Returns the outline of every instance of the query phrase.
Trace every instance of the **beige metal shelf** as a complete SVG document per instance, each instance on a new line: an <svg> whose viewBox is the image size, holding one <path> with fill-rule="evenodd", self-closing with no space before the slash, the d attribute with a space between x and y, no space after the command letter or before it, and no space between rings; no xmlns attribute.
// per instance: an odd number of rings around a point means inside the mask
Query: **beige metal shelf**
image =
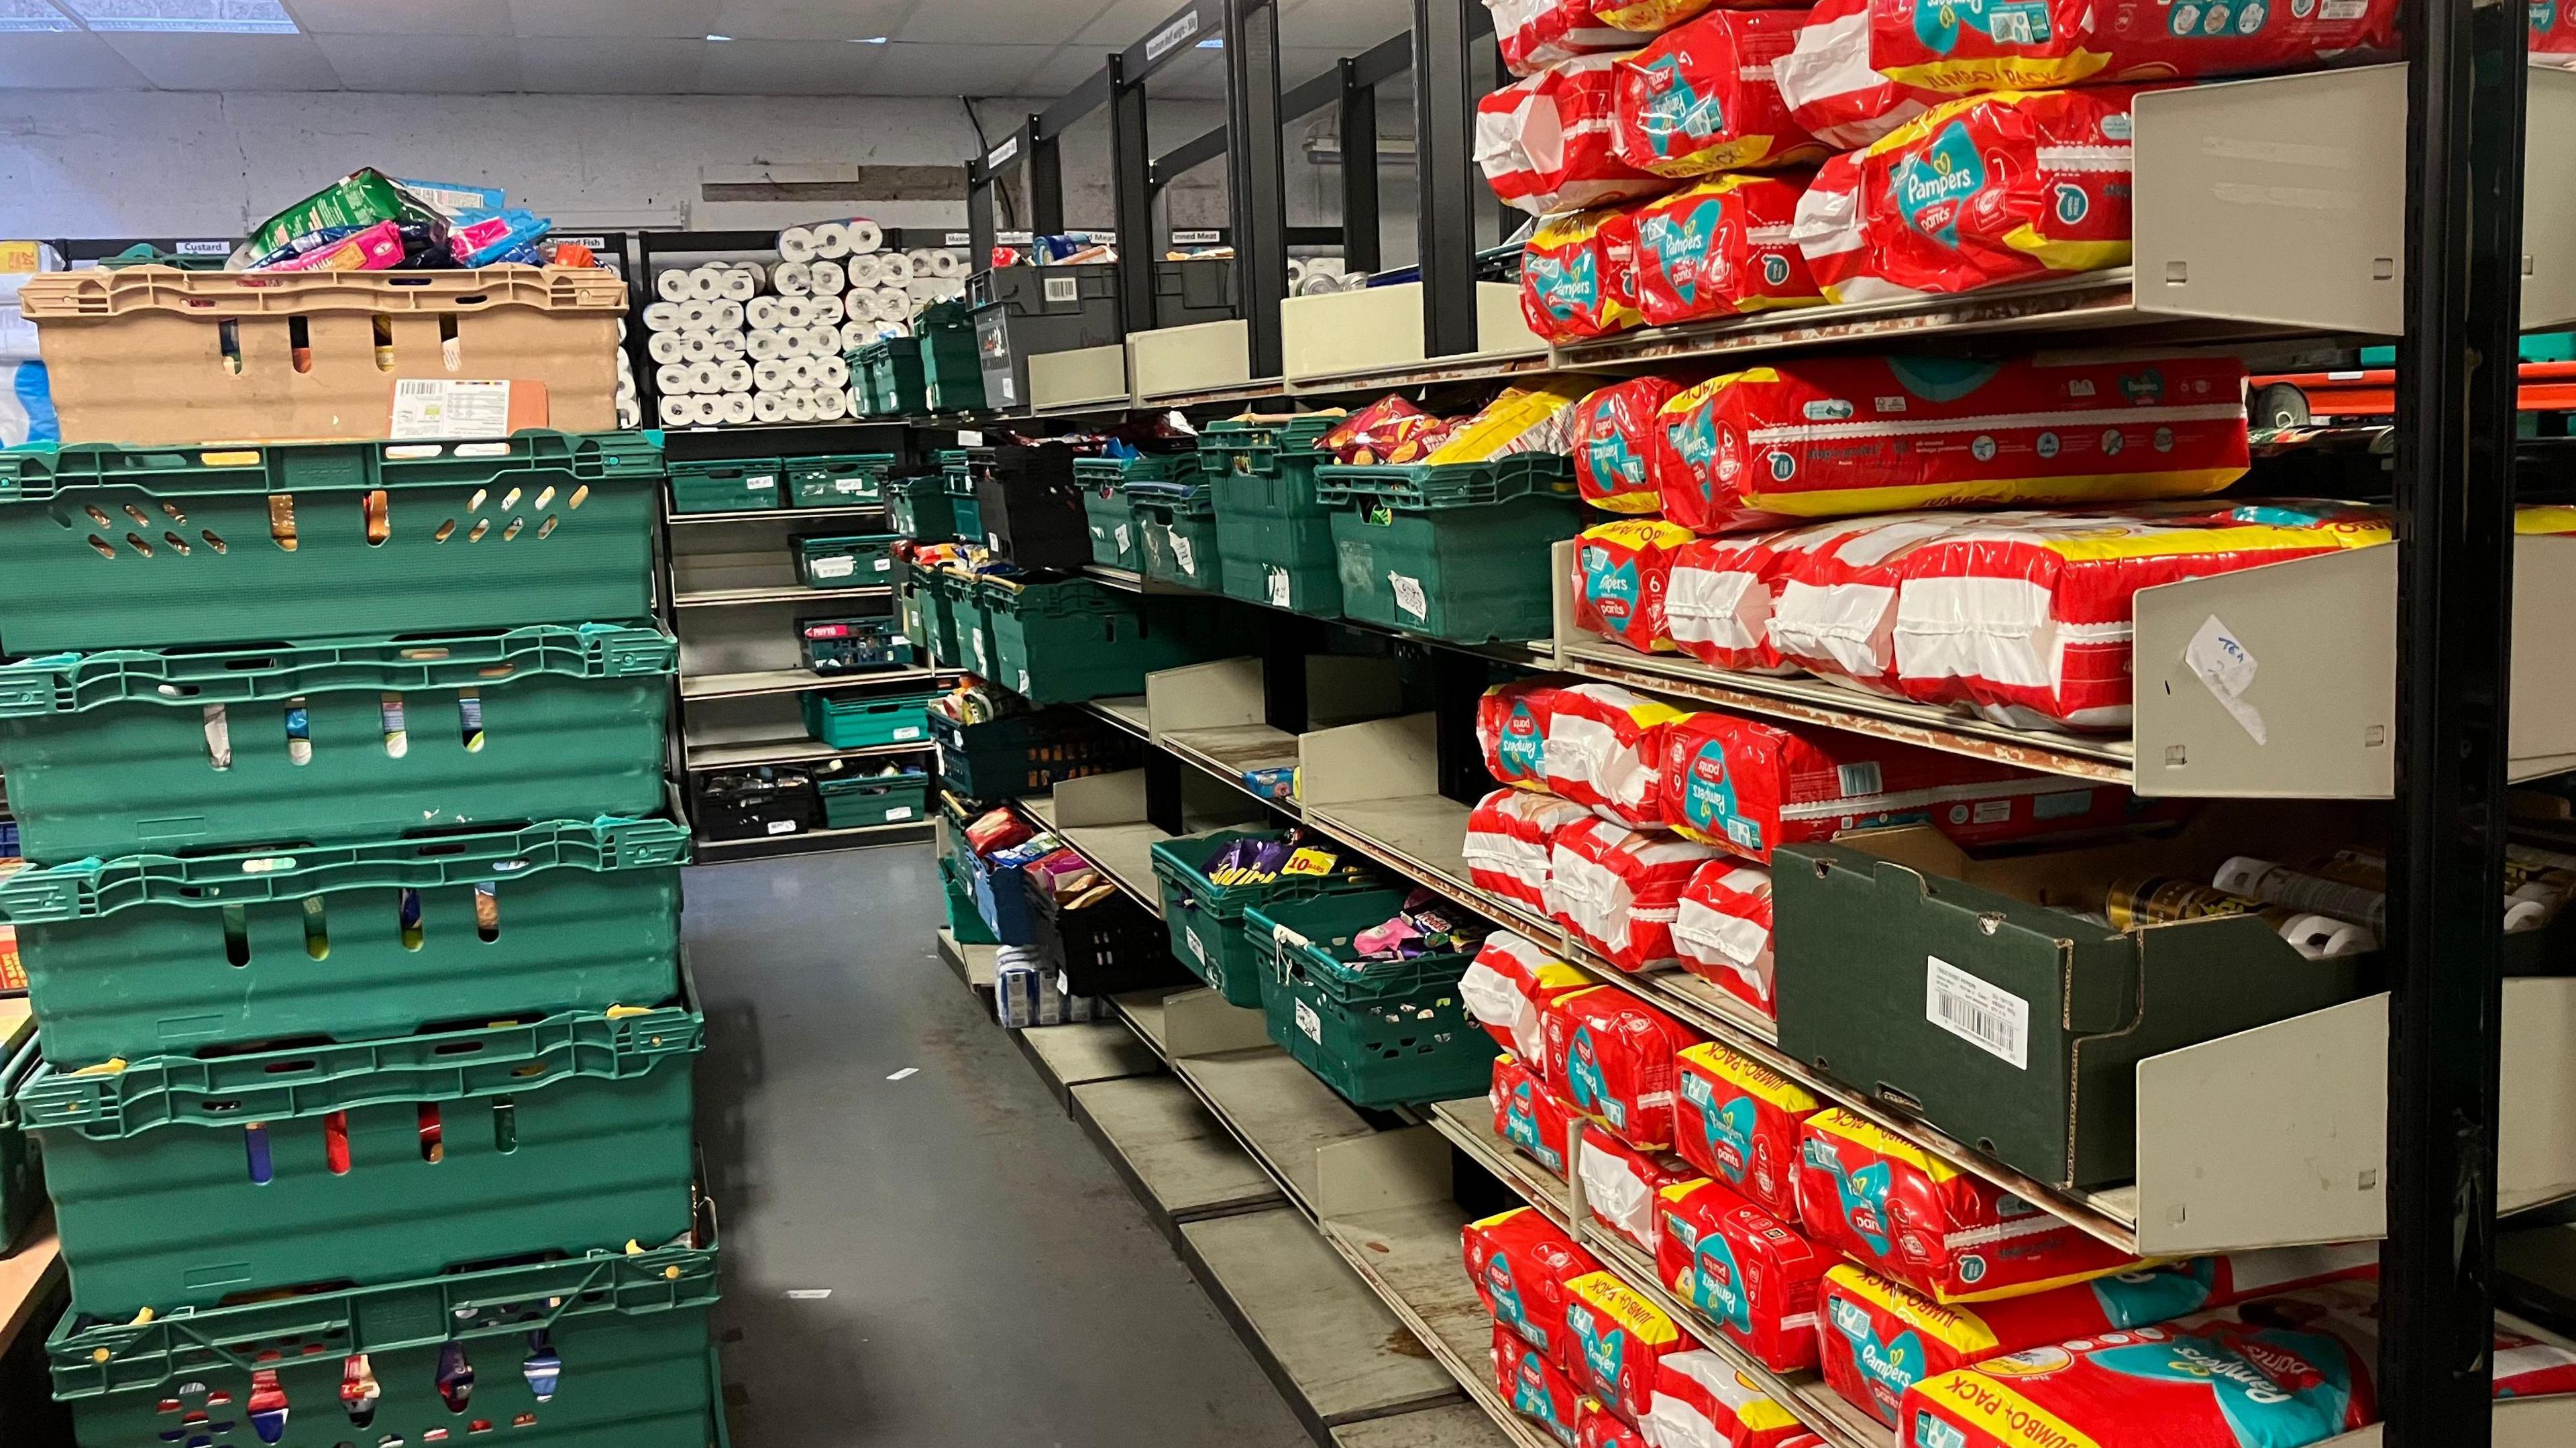
<svg viewBox="0 0 2576 1448"><path fill-rule="evenodd" d="M667 519L672 526L739 523L795 523L841 519L884 514L887 510L883 503L799 508L785 507L703 513L671 513Z"/></svg>
<svg viewBox="0 0 2576 1448"><path fill-rule="evenodd" d="M858 598L891 597L891 588L882 584L847 588L817 589L794 585L777 586L676 593L672 599L673 606L682 609L771 604L794 604L807 601Z"/></svg>
<svg viewBox="0 0 2576 1448"><path fill-rule="evenodd" d="M890 757L926 754L934 748L931 740L842 750L808 739L781 739L693 742L685 748L685 766L692 772L770 764L801 763L835 759Z"/></svg>

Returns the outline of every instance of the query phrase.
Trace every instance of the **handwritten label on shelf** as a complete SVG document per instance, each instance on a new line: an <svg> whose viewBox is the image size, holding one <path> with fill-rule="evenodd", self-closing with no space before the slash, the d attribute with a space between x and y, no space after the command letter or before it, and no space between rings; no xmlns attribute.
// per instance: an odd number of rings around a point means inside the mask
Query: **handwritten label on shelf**
<svg viewBox="0 0 2576 1448"><path fill-rule="evenodd" d="M2261 713L2243 696L2252 685L2258 668L2255 658L2220 619L2211 614L2193 637L2185 652L2185 662L2211 693L2259 746L2267 743L2267 732Z"/></svg>

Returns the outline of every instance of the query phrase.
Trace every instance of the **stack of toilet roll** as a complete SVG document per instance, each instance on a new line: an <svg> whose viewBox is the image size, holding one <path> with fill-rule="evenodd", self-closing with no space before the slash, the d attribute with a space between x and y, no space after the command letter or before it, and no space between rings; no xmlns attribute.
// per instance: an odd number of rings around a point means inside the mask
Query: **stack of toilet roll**
<svg viewBox="0 0 2576 1448"><path fill-rule="evenodd" d="M620 318L617 328L618 345L615 350L617 377L615 396L616 425L623 431L642 428L643 416L639 393L630 357L626 347L628 332L626 322Z"/></svg>
<svg viewBox="0 0 2576 1448"><path fill-rule="evenodd" d="M1292 258L1289 262L1289 290L1291 295L1310 296L1364 288L1368 279L1368 273L1346 271L1344 262L1339 257L1317 257L1312 259Z"/></svg>

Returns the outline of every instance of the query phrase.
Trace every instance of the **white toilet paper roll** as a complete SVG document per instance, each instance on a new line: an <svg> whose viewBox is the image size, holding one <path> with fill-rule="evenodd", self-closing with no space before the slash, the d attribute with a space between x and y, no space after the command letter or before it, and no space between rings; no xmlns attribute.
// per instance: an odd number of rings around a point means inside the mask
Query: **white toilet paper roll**
<svg viewBox="0 0 2576 1448"><path fill-rule="evenodd" d="M814 395L819 421L835 421L847 417L850 412L850 400L845 387L818 391Z"/></svg>
<svg viewBox="0 0 2576 1448"><path fill-rule="evenodd" d="M690 364L691 393L714 394L724 390L722 365L710 361Z"/></svg>
<svg viewBox="0 0 2576 1448"><path fill-rule="evenodd" d="M686 427L692 414L688 398L680 395L665 394L658 399L656 409L657 418L662 428Z"/></svg>
<svg viewBox="0 0 2576 1448"><path fill-rule="evenodd" d="M814 224L810 229L814 238L816 258L835 259L849 254L849 236L847 226L838 220Z"/></svg>
<svg viewBox="0 0 2576 1448"><path fill-rule="evenodd" d="M813 292L811 262L791 261L780 264L773 273L772 282L775 291L782 297L804 296Z"/></svg>
<svg viewBox="0 0 2576 1448"><path fill-rule="evenodd" d="M647 305L643 314L647 328L657 332L676 330L679 324L680 306L676 300L658 300Z"/></svg>
<svg viewBox="0 0 2576 1448"><path fill-rule="evenodd" d="M766 424L773 424L785 421L785 403L784 394L774 391L763 391L752 397L755 421Z"/></svg>
<svg viewBox="0 0 2576 1448"><path fill-rule="evenodd" d="M848 289L866 289L881 284L883 271L882 257L872 254L852 256L847 262L844 268Z"/></svg>
<svg viewBox="0 0 2576 1448"><path fill-rule="evenodd" d="M791 391L784 394L786 405L785 418L792 423L810 423L820 420L820 408L813 394L805 391Z"/></svg>
<svg viewBox="0 0 2576 1448"><path fill-rule="evenodd" d="M819 296L811 299L810 325L835 327L846 318L846 306L841 296L835 294Z"/></svg>
<svg viewBox="0 0 2576 1448"><path fill-rule="evenodd" d="M875 339L873 323L860 319L852 319L844 322L838 330L839 348L844 352L856 351Z"/></svg>
<svg viewBox="0 0 2576 1448"><path fill-rule="evenodd" d="M887 321L904 321L909 319L912 309L911 299L899 286L890 286L879 289L875 294L871 312L877 319Z"/></svg>
<svg viewBox="0 0 2576 1448"><path fill-rule="evenodd" d="M720 280L719 298L739 304L758 294L759 284L750 273L739 268L728 268Z"/></svg>
<svg viewBox="0 0 2576 1448"><path fill-rule="evenodd" d="M620 403L637 401L640 397L639 390L631 379L621 379L614 392L614 399Z"/></svg>
<svg viewBox="0 0 2576 1448"><path fill-rule="evenodd" d="M911 336L912 332L908 323L900 321L887 322L882 321L872 323L874 335L879 340L892 340L905 338Z"/></svg>
<svg viewBox="0 0 2576 1448"><path fill-rule="evenodd" d="M837 324L820 324L809 330L810 344L809 355L816 357L837 356L840 351Z"/></svg>
<svg viewBox="0 0 2576 1448"><path fill-rule="evenodd" d="M764 360L751 364L754 388L762 392L778 391L784 384L785 366L778 360Z"/></svg>
<svg viewBox="0 0 2576 1448"><path fill-rule="evenodd" d="M790 226L779 232L776 246L786 263L808 263L817 256L817 239L812 229L802 226Z"/></svg>
<svg viewBox="0 0 2576 1448"><path fill-rule="evenodd" d="M691 269L689 273L689 296L694 299L712 301L720 298L726 268L711 264Z"/></svg>
<svg viewBox="0 0 2576 1448"><path fill-rule="evenodd" d="M845 223L852 254L874 253L881 250L884 244L884 234L879 224L864 218L854 218Z"/></svg>
<svg viewBox="0 0 2576 1448"><path fill-rule="evenodd" d="M845 268L838 261L819 261L813 264L811 275L812 292L816 295L836 295L846 290L848 285Z"/></svg>
<svg viewBox="0 0 2576 1448"><path fill-rule="evenodd" d="M714 355L717 360L731 360L746 356L745 333L740 330L718 331L712 335L717 346Z"/></svg>
<svg viewBox="0 0 2576 1448"><path fill-rule="evenodd" d="M755 421L755 406L751 395L747 392L728 392L721 399L721 422L725 425L744 425Z"/></svg>
<svg viewBox="0 0 2576 1448"><path fill-rule="evenodd" d="M665 301L678 302L690 296L690 284L687 268L671 268L658 273L654 280L655 295Z"/></svg>
<svg viewBox="0 0 2576 1448"><path fill-rule="evenodd" d="M684 334L662 330L651 335L647 342L648 354L655 363L671 363L683 360Z"/></svg>
<svg viewBox="0 0 2576 1448"><path fill-rule="evenodd" d="M768 329L778 326L780 298L764 296L755 298L744 305L745 319L749 327L756 329Z"/></svg>
<svg viewBox="0 0 2576 1448"><path fill-rule="evenodd" d="M915 279L905 284L903 291L914 309L940 299L944 292L944 283L936 278L916 274Z"/></svg>
<svg viewBox="0 0 2576 1448"><path fill-rule="evenodd" d="M782 330L791 331L809 325L810 298L800 295L779 298L776 313L776 325Z"/></svg>
<svg viewBox="0 0 2576 1448"><path fill-rule="evenodd" d="M943 249L932 254L931 269L934 275L943 278L962 276L965 270L964 256L953 250Z"/></svg>
<svg viewBox="0 0 2576 1448"><path fill-rule="evenodd" d="M679 324L676 330L687 332L708 330L712 325L714 302L693 297L678 303Z"/></svg>
<svg viewBox="0 0 2576 1448"><path fill-rule="evenodd" d="M758 361L776 359L784 354L784 334L772 328L760 328L746 333L746 352L751 359Z"/></svg>
<svg viewBox="0 0 2576 1448"><path fill-rule="evenodd" d="M747 393L754 387L753 364L743 358L714 364L718 370L719 390L726 393Z"/></svg>
<svg viewBox="0 0 2576 1448"><path fill-rule="evenodd" d="M838 390L847 388L850 381L849 370L844 358L828 355L815 360L816 387Z"/></svg>
<svg viewBox="0 0 2576 1448"><path fill-rule="evenodd" d="M682 349L681 361L692 364L713 359L714 348L713 334L708 332L688 332L678 334Z"/></svg>
<svg viewBox="0 0 2576 1448"><path fill-rule="evenodd" d="M742 300L729 298L718 300L710 305L710 327L716 331L739 330L745 321L745 308ZM739 272L728 274L734 277L741 277Z"/></svg>
<svg viewBox="0 0 2576 1448"><path fill-rule="evenodd" d="M620 399L616 405L617 420L620 430L635 430L642 428L643 414L639 402L631 399Z"/></svg>
<svg viewBox="0 0 2576 1448"><path fill-rule="evenodd" d="M884 257L883 278L885 285L899 286L912 279L915 270L910 256L905 253L889 253Z"/></svg>
<svg viewBox="0 0 2576 1448"><path fill-rule="evenodd" d="M680 362L661 365L656 372L657 391L664 397L685 396L693 390L691 364Z"/></svg>
<svg viewBox="0 0 2576 1448"><path fill-rule="evenodd" d="M783 365L789 390L811 390L816 384L816 360L809 357L799 357L789 360Z"/></svg>

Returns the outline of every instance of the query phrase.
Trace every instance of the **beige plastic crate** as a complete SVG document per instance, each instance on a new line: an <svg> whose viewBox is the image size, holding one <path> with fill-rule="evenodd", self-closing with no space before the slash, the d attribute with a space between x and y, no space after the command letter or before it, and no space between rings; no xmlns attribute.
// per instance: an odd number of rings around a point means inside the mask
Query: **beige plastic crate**
<svg viewBox="0 0 2576 1448"><path fill-rule="evenodd" d="M471 271L286 274L209 273L144 267L41 275L24 285L20 305L37 327L65 443L146 444L374 439L388 435L394 381L422 378L542 384L548 414L532 419L514 394L513 416L566 431L614 430L617 327L627 308L625 282L598 269L503 267Z"/></svg>

